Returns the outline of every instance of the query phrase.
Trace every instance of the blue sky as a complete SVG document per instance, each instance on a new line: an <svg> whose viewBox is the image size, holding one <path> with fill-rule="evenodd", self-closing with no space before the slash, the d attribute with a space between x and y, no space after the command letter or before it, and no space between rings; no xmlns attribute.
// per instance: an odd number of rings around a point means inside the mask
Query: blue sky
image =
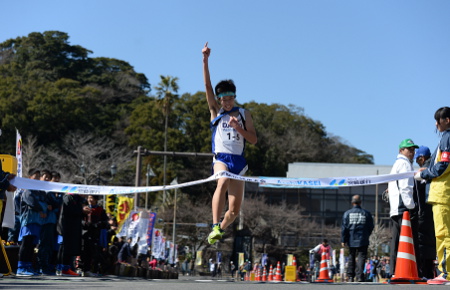
<svg viewBox="0 0 450 290"><path fill-rule="evenodd" d="M382 0L373 1L301 0L282 1L250 0L244 1L132 0L128 1L106 0L49 1L49 0L3 1L0 22L0 42L35 32L57 30L69 33L71 45L80 45L93 51L92 57L108 57L124 60L146 75L153 87L160 81L159 75L171 75L179 78L179 93L195 93L203 90L201 48L207 40L212 51L210 61L211 77L214 84L224 78L232 78L237 86L237 96L240 102L279 103L285 105L292 104L303 108L306 115L323 124L330 135L338 135L346 143L373 155L376 165L391 165L395 161L400 140L411 137L415 143L435 149L440 137L435 131L434 113L440 107L449 105L450 33L450 1Z"/></svg>

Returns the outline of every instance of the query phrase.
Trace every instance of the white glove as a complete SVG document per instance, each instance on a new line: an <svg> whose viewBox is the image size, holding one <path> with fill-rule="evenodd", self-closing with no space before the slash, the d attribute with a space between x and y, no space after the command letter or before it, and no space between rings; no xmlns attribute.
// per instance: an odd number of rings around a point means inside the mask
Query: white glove
<svg viewBox="0 0 450 290"><path fill-rule="evenodd" d="M418 181L422 181L425 180L421 177L420 173L422 172L418 172L414 175L414 179Z"/></svg>

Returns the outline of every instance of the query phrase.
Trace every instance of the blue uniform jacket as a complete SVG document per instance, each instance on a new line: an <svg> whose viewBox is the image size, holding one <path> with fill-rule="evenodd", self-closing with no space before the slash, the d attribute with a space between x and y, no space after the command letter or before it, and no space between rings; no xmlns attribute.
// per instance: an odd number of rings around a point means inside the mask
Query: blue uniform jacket
<svg viewBox="0 0 450 290"><path fill-rule="evenodd" d="M24 190L21 196L20 203L20 221L22 227L32 223L42 225L44 222L44 218L41 218L40 213L41 212L47 213L47 205L45 192L34 190Z"/></svg>
<svg viewBox="0 0 450 290"><path fill-rule="evenodd" d="M369 237L374 227L373 219L371 214L368 210L362 209L359 205L355 205L352 209L349 210L344 213L342 222L341 231L341 242L346 244L350 247L360 247L369 245Z"/></svg>

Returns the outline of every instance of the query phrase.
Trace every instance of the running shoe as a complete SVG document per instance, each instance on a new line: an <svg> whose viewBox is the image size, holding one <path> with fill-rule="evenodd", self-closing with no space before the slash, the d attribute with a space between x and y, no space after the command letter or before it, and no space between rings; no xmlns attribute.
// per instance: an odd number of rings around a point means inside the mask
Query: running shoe
<svg viewBox="0 0 450 290"><path fill-rule="evenodd" d="M442 277L444 276L441 275L433 279L429 279L427 282L427 284L432 285L445 285L446 283L450 283L450 281Z"/></svg>
<svg viewBox="0 0 450 290"><path fill-rule="evenodd" d="M16 274L16 276L22 277L33 276L36 274L32 271L26 268L18 268Z"/></svg>
<svg viewBox="0 0 450 290"><path fill-rule="evenodd" d="M209 235L208 238L208 243L212 245L213 244L217 242L218 240L222 239L222 237L224 233L225 232L221 229L219 224L217 224L213 226L212 231Z"/></svg>
<svg viewBox="0 0 450 290"><path fill-rule="evenodd" d="M62 270L61 272L61 276L77 276L77 277L81 275L75 272L70 269L67 270Z"/></svg>

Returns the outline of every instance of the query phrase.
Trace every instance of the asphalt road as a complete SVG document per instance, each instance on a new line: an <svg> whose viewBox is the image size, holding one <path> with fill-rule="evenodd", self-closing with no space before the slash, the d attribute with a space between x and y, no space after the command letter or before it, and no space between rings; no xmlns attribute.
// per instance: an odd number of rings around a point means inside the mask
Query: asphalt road
<svg viewBox="0 0 450 290"><path fill-rule="evenodd" d="M177 289L190 290L229 290L243 289L247 290L284 289L300 289L311 290L332 289L359 290L363 289L372 290L408 289L430 289L430 285L421 285L415 284L401 285L397 285L377 283L334 283L324 284L300 282L293 283L285 282L238 282L231 279L212 279L208 277L203 277L181 276L177 279L167 280L148 280L140 278L133 278L113 276L95 277L72 277L44 276L29 278L8 276L0 279L0 289L9 289L13 290L26 289L74 289L81 290L98 288L102 288L110 290L125 290L150 289L173 290Z"/></svg>

